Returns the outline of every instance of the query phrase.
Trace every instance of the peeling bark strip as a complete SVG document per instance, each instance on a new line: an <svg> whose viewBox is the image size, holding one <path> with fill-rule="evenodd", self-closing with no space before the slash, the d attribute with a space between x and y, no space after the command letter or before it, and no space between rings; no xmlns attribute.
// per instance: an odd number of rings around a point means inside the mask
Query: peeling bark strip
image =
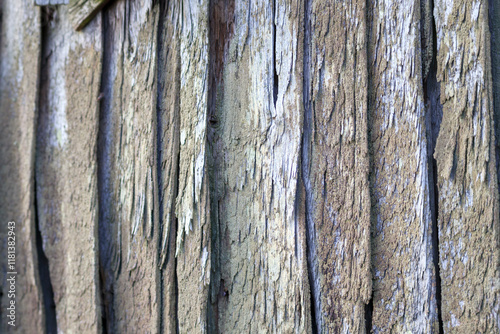
<svg viewBox="0 0 500 334"><path fill-rule="evenodd" d="M96 149L98 122L98 108L97 101L100 79L101 57L100 20L96 20L83 34L75 34L68 24L67 7L60 7L46 12L45 44L42 59L42 81L37 135L36 174L38 223L43 240L43 248L48 260L56 307L57 327L60 332L75 332L98 333L100 326L100 317L97 263L97 180Z"/></svg>
<svg viewBox="0 0 500 334"><path fill-rule="evenodd" d="M420 47L420 1L407 0L402 3L398 1L379 1L369 2L370 32L369 44L370 54L369 66L370 76L370 129L372 148L372 193L374 214L373 267L374 280L373 333L401 333L409 331L416 333L429 333L438 331L432 244L432 221L429 206L429 197L425 115L422 85L422 73Z"/></svg>
<svg viewBox="0 0 500 334"><path fill-rule="evenodd" d="M148 0L120 1L108 9L106 27L105 67L109 76L103 86L103 117L107 123L102 129L101 156L101 176L103 184L100 193L102 197L100 227L101 264L103 272L105 304L109 332L158 332L160 323L160 280L158 264L159 229L158 224L156 149L156 46L159 7Z"/></svg>
<svg viewBox="0 0 500 334"><path fill-rule="evenodd" d="M500 329L500 275L498 190L495 166L493 107L487 1L463 1L435 0L435 15L437 35L437 78L441 83L441 102L443 106L443 119L436 147L435 155L438 170L440 263L442 284L442 306L444 329L446 333L498 333Z"/></svg>
<svg viewBox="0 0 500 334"><path fill-rule="evenodd" d="M8 255L7 223L13 220L16 224L16 317L16 330L20 333L41 333L44 328L44 311L42 301L42 289L39 279L35 237L34 182L34 166L37 89L39 69L40 41L40 10L35 7L32 0L22 1L0 1L0 122L2 129L0 136L0 228L0 295L1 299L0 318L0 332L7 333L14 328L8 325L7 308L11 300L8 296L9 287L6 274L10 271L7 266ZM26 21L31 24L22 24Z"/></svg>
<svg viewBox="0 0 500 334"><path fill-rule="evenodd" d="M218 259L214 261L220 268L220 276L214 277L213 290L217 305L217 331L222 333L259 332L299 333L310 332L309 296L306 265L304 219L296 207L297 183L299 172L302 119L302 86L303 13L302 1L253 1L214 1L211 17L216 20L211 25L213 51L212 70L215 78L210 119L210 152L213 163L212 199L216 228ZM276 81L276 104L273 103Z"/></svg>
<svg viewBox="0 0 500 334"><path fill-rule="evenodd" d="M311 190L310 218L314 229L318 276L317 288L320 301L318 332L356 333L365 331L365 306L371 297L372 283L370 265L370 196L368 178L369 163L367 147L367 66L365 1L336 1L332 3L311 0L311 40L307 42L311 48L309 76L311 115L311 140L308 167Z"/></svg>

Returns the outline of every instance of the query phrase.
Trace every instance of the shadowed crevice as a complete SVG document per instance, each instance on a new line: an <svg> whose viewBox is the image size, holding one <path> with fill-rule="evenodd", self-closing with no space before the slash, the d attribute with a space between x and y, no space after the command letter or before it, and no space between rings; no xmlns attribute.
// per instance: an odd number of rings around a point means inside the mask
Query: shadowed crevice
<svg viewBox="0 0 500 334"><path fill-rule="evenodd" d="M491 65L492 90L493 98L493 111L495 134L495 146L496 164L498 188L500 190L500 1L496 0L489 0L489 27L491 39L490 47Z"/></svg>
<svg viewBox="0 0 500 334"><path fill-rule="evenodd" d="M369 194L370 206L370 278L372 281L372 289L369 302L365 306L365 333L371 333L373 325L374 296L373 287L374 287L372 270L374 261L373 232L376 225L376 213L374 209L375 202L374 185L372 172L374 164L373 161L373 147L372 147L370 122L371 114L370 112L372 91L371 93L372 82L370 75L370 69L369 54L370 50L369 46L370 34L369 28L371 25L369 21L371 18L368 14L368 10L370 7L369 0L366 0L365 11L365 25L366 29L365 34L367 58L366 56L367 85L366 89L367 103L367 114L366 118L367 124L367 146L368 154L367 154L369 170L368 175L368 180L370 195Z"/></svg>
<svg viewBox="0 0 500 334"><path fill-rule="evenodd" d="M39 204L37 179L38 177L37 172L38 168L35 168L34 183L34 215L36 232L36 246L38 261L38 268L44 308L45 320L45 328L46 334L57 334L57 328L56 307L50 273L49 262L43 247L43 241L38 214L38 204ZM41 45L41 57L38 105L38 120L41 114L48 111L49 89L49 63L47 53L49 34L49 25L55 10L51 7L43 7L42 12ZM44 142L38 139L38 131L37 131L37 143ZM35 161L37 152L35 150Z"/></svg>
<svg viewBox="0 0 500 334"><path fill-rule="evenodd" d="M432 0L422 0L421 5L423 15L422 22L423 29L421 34L422 54L422 60L423 66L422 71L424 99L425 103L427 150L428 172L429 198L429 203L432 221L432 240L433 262L435 272L436 300L439 333L443 334L443 327L441 303L441 282L439 261L440 257L439 252L439 230L438 226L439 202L439 192L437 170L437 163L434 157L434 153L443 114L440 102L440 85L436 79L437 71L437 48L435 24L433 14L433 10L434 4Z"/></svg>
<svg viewBox="0 0 500 334"><path fill-rule="evenodd" d="M301 159L301 170L302 180L305 191L306 247L308 274L310 288L312 329L313 333L321 333L321 307L319 273L316 245L316 235L313 216L314 214L314 208L312 188L311 182L309 178L311 165L311 158L313 119L313 113L311 103L311 78L310 71L311 61L310 57L311 33L311 24L310 20L311 6L310 0L305 0L304 12L304 24L303 67L303 95L304 115L302 136Z"/></svg>
<svg viewBox="0 0 500 334"><path fill-rule="evenodd" d="M160 294L158 311L159 331L160 334L164 333L165 320L163 316L163 311L165 303L164 280L162 260L162 240L164 224L163 217L164 212L163 207L163 190L162 163L163 144L162 146L163 120L162 114L163 90L163 59L162 59L164 47L163 39L164 21L167 17L168 0L161 1L155 0L155 5L159 5L159 17L157 30L156 57L157 92L156 93L156 139L155 137L156 159L157 194L158 214L158 229L159 233L157 233L158 243L157 263L159 263L158 272L159 281L158 288Z"/></svg>
<svg viewBox="0 0 500 334"><path fill-rule="evenodd" d="M113 61L112 57L113 49L113 35L109 10L110 6L106 6L102 13L101 37L102 51L101 84L100 91L99 120L97 146L98 204L99 208L98 228L99 250L99 256L100 290L102 307L101 310L103 333L112 333L114 328L113 305L113 279L112 270L113 256L111 248L114 242L113 237L113 230L111 226L112 219L111 214L113 206L112 203L112 187L111 183L112 163L113 128L112 109L111 103L113 91L112 86L112 73Z"/></svg>
<svg viewBox="0 0 500 334"><path fill-rule="evenodd" d="M273 39L272 54L273 78L273 99L274 107L276 108L277 97L278 93L279 85L279 77L277 72L276 61L276 23L277 19L276 14L276 0L273 0L272 9L272 35Z"/></svg>

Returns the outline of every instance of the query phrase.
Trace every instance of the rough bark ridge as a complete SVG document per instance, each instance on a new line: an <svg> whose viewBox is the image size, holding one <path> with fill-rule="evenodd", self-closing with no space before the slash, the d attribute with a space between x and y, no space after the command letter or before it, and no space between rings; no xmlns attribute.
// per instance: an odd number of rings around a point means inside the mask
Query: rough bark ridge
<svg viewBox="0 0 500 334"><path fill-rule="evenodd" d="M105 30L105 67L107 78L102 87L104 101L102 111L105 124L101 131L100 174L101 183L100 196L100 245L106 318L109 332L135 332L137 328L145 332L158 332L160 324L160 277L158 253L159 238L157 190L156 145L156 44L159 9L148 0L128 2L119 1L107 11Z"/></svg>
<svg viewBox="0 0 500 334"><path fill-rule="evenodd" d="M369 4L370 96L370 127L372 162L372 193L374 214L372 252L374 281L373 310L373 333L390 332L437 332L437 312L432 245L432 222L429 204L429 196L425 115L423 95L420 44L420 2L410 0L403 3L396 1L374 1Z"/></svg>
<svg viewBox="0 0 500 334"><path fill-rule="evenodd" d="M100 81L101 57L100 20L95 20L86 30L86 34L77 34L70 28L66 6L46 9L42 62L40 95L36 147L36 181L38 221L43 242L43 249L49 262L51 280L54 292L58 330L64 332L99 332L100 318L98 277L97 212L97 175L96 150L98 123L98 92Z"/></svg>
<svg viewBox="0 0 500 334"><path fill-rule="evenodd" d="M308 202L308 227L313 238L308 239L308 246L315 247L317 268L309 268L318 274L317 282L313 282L319 299L316 314L318 332L352 333L365 332L365 306L371 297L372 285L370 265L370 194L368 178L369 162L367 140L367 54L365 1L334 1L330 3L311 0L310 5L310 39L306 43L310 49L309 75L304 78L309 90L305 104L308 125L304 134L310 137L310 147L304 147L304 163L308 164L305 171Z"/></svg>
<svg viewBox="0 0 500 334"><path fill-rule="evenodd" d="M31 0L24 1L0 1L0 122L2 129L0 141L0 210L2 218L0 236L1 253L0 296L2 296L0 314L1 320L0 331L6 333L11 327L7 325L7 314L9 285L7 281L7 272L11 272L7 266L7 240L7 224L10 220L16 223L15 235L16 247L16 327L19 332L33 333L42 332L45 326L45 314L42 302L43 294L38 271L38 258L35 237L36 228L35 224L34 189L34 175L36 107L38 92L37 86L39 69L40 41L40 13ZM31 23L28 25L18 25L20 20Z"/></svg>
<svg viewBox="0 0 500 334"><path fill-rule="evenodd" d="M210 150L214 179L212 183L212 203L214 231L218 253L214 262L220 273L213 279L212 300L216 305L218 332L310 332L308 289L303 216L301 223L295 199L299 172L302 119L302 45L303 6L297 1L242 1L234 2L214 1L212 11L211 34L212 57L211 68L214 78L210 110Z"/></svg>
<svg viewBox="0 0 500 334"><path fill-rule="evenodd" d="M498 188L495 157L492 86L491 80L490 43L488 24L488 5L486 1L457 1L435 0L435 16L437 36L437 77L441 84L441 102L443 106L443 118L435 152L438 170L440 262L443 300L442 313L445 332L462 333L498 333L500 329L499 311L500 287L500 276Z"/></svg>

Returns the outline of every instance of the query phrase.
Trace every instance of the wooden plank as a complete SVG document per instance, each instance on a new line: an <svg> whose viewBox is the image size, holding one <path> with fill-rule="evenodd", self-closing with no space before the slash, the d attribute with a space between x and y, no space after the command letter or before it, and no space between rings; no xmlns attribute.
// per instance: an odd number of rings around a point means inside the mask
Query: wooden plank
<svg viewBox="0 0 500 334"><path fill-rule="evenodd" d="M175 210L178 223L176 241L177 273L178 283L178 302L179 328L180 333L206 332L208 328L207 319L208 290L211 276L211 255L209 214L208 179L206 175L206 137L208 78L208 0L183 0L181 5L180 26L180 89L179 93L180 127L179 184Z"/></svg>
<svg viewBox="0 0 500 334"><path fill-rule="evenodd" d="M101 108L101 149L99 154L100 166L100 218L99 235L107 331L123 333L134 331L154 333L159 332L160 320L160 274L158 260L159 231L158 220L156 150L156 52L157 48L158 6L147 0L135 1L119 1L106 10L105 19L103 81L102 87L103 101Z"/></svg>
<svg viewBox="0 0 500 334"><path fill-rule="evenodd" d="M71 0L69 5L69 9L70 17L74 29L78 31L84 28L99 12L110 0Z"/></svg>
<svg viewBox="0 0 500 334"><path fill-rule="evenodd" d="M310 31L306 53L307 57L305 77L308 86L305 103L305 138L303 151L304 175L307 198L309 234L308 243L310 254L310 273L315 279L311 281L318 332L345 333L365 333L365 305L369 302L372 290L370 236L370 192L368 179L369 165L367 130L368 94L366 32L366 1L334 1L328 3L312 0L309 9L307 26Z"/></svg>
<svg viewBox="0 0 500 334"><path fill-rule="evenodd" d="M209 148L212 204L214 273L211 299L215 318L213 332L258 332L299 333L311 331L310 300L307 272L304 208L297 196L304 199L303 191L299 188L301 133L303 125L302 91L303 79L303 3L299 1L279 1L274 2L264 1L214 1L211 10L211 52L213 56L211 66L212 75L209 111Z"/></svg>
<svg viewBox="0 0 500 334"><path fill-rule="evenodd" d="M34 200L35 192L33 185L34 171L36 111L40 52L40 13L31 0L21 1L0 1L0 122L2 129L0 136L0 215L1 219L0 226L0 266L1 270L0 277L1 304L0 317L0 332L5 333L16 331L20 333L42 333L46 327L42 286L38 272L38 257L36 245L35 204ZM8 248L7 229L9 220L15 222L15 266L14 271L7 266ZM17 272L15 284L15 298L10 298L7 272ZM15 301L15 328L7 324L14 319L6 317L11 313L7 310L11 301ZM31 24L23 24L22 17Z"/></svg>
<svg viewBox="0 0 500 334"><path fill-rule="evenodd" d="M429 199L428 169L424 97L422 83L422 73L420 23L420 1L408 0L402 3L398 1L373 1L368 4L369 40L369 117L372 158L371 182L372 186L373 231L372 254L374 282L373 291L373 310L372 329L373 333L393 332L398 333L438 333L438 316L433 258L432 235L432 222Z"/></svg>
<svg viewBox="0 0 500 334"><path fill-rule="evenodd" d="M435 157L437 161L439 200L439 235L440 267L442 287L442 312L444 333L500 333L500 276L498 184L495 156L494 117L491 74L490 36L488 26L488 1L457 1L439 0L435 2L435 16L437 39L437 78L441 85L441 102L443 109L443 118L436 146Z"/></svg>
<svg viewBox="0 0 500 334"><path fill-rule="evenodd" d="M38 219L43 242L43 248L48 259L56 309L58 331L96 333L100 332L101 322L98 265L98 242L97 169L96 150L98 126L98 103L101 63L101 19L97 20L81 34L75 33L69 24L67 7L57 7L53 16L59 18L44 27L44 50L42 56L42 69L39 120L37 131L36 177Z"/></svg>

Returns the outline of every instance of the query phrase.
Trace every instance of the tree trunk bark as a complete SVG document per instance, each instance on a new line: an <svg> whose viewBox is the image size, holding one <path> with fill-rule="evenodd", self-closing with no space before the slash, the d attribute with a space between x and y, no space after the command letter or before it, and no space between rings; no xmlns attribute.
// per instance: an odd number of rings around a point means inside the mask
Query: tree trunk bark
<svg viewBox="0 0 500 334"><path fill-rule="evenodd" d="M497 1L429 0L380 1L294 0L121 0L111 1L88 23L75 31L70 5L36 7L33 1L0 1L0 122L5 126L0 136L0 269L1 332L30 333L257 333L500 333L500 237L498 191L500 168L500 6Z"/></svg>

